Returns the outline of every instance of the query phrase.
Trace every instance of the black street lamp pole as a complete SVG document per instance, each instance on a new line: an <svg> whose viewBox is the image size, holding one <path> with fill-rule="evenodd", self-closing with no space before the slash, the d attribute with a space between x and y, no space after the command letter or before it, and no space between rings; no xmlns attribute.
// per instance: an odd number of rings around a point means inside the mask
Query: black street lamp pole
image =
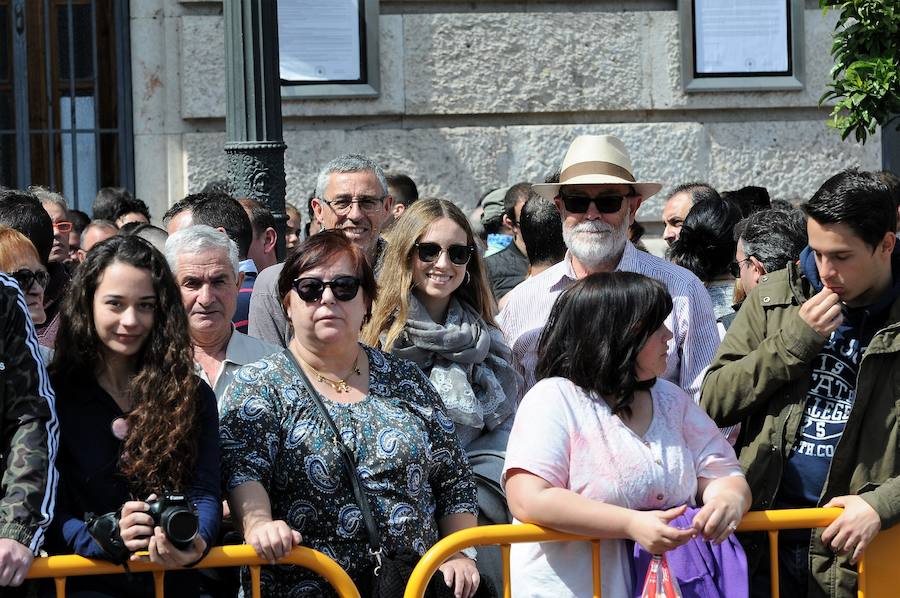
<svg viewBox="0 0 900 598"><path fill-rule="evenodd" d="M258 200L272 212L278 229L278 259L284 258L285 193L284 153L286 146L283 140L279 65L277 12L275 0L224 0L226 67L226 141L225 148L228 158L228 175L233 195L238 198L247 197Z"/></svg>

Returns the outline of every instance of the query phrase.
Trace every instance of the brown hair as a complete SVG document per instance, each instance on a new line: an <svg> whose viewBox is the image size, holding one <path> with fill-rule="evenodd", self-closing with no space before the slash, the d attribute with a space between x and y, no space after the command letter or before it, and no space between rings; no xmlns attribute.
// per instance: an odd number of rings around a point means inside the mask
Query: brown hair
<svg viewBox="0 0 900 598"><path fill-rule="evenodd" d="M295 247L285 261L278 283L279 297L284 308L285 301L292 288L293 282L305 272L331 263L345 255L349 258L357 276L360 280L366 303L368 319L371 308L378 295L378 289L372 269L367 260L364 251L347 239L345 235L338 230L326 230L311 236Z"/></svg>
<svg viewBox="0 0 900 598"><path fill-rule="evenodd" d="M119 470L128 480L133 491L141 498L150 492L185 491L193 479L198 447L201 400L198 390L199 381L194 372L193 351L188 331L187 317L181 301L180 291L163 255L141 237L117 235L94 246L76 271L60 311L60 325L50 372L54 385L73 386L94 376L103 360L93 318L93 300L102 275L109 266L117 262L148 271L157 297L153 326L136 360L138 371L131 381L129 391L133 407L127 418L129 432L125 440Z"/></svg>
<svg viewBox="0 0 900 598"><path fill-rule="evenodd" d="M19 263L24 254L30 253L37 262L41 262L36 249L32 242L25 236L15 229L5 226L0 225L0 271L7 272L11 272L17 263Z"/></svg>
<svg viewBox="0 0 900 598"><path fill-rule="evenodd" d="M409 296L413 286L413 264L415 244L432 224L439 219L448 218L460 226L466 235L468 245L475 246L474 235L467 218L455 204L443 199L427 198L419 200L409 207L396 222L390 234L380 277L381 296L373 307L371 321L363 328L362 341L375 347L380 344L380 335L387 330L382 349L389 351L405 326L409 311ZM495 306L486 275L486 271L482 257L475 250L466 266L467 277L452 295L459 300L468 304L491 326L496 326L493 315Z"/></svg>

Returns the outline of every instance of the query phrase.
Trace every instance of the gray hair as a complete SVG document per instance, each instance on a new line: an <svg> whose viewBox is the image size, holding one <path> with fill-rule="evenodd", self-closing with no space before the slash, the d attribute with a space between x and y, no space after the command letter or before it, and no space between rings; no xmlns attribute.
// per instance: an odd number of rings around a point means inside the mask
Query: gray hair
<svg viewBox="0 0 900 598"><path fill-rule="evenodd" d="M806 223L804 216L799 210L766 209L755 212L739 223L736 228L739 232L739 241L746 257L755 256L769 273L785 268L787 264L798 259L801 251L808 243Z"/></svg>
<svg viewBox="0 0 900 598"><path fill-rule="evenodd" d="M36 185L28 187L28 191L37 197L42 204L47 203L53 203L60 207L64 212L68 212L68 206L65 197L60 193L52 191L45 187Z"/></svg>
<svg viewBox="0 0 900 598"><path fill-rule="evenodd" d="M382 191L382 195L385 196L389 195L387 181L384 171L376 162L365 156L358 154L345 154L331 161L319 172L316 185L315 196L318 198L324 199L325 190L328 184L329 178L332 173L350 173L366 171L372 171L377 178Z"/></svg>
<svg viewBox="0 0 900 598"><path fill-rule="evenodd" d="M227 256L237 277L239 270L238 249L236 243L229 238L225 233L206 225L194 225L180 230L168 237L165 243L165 254L171 270L176 272L178 256L185 253L195 253L212 250L224 251Z"/></svg>

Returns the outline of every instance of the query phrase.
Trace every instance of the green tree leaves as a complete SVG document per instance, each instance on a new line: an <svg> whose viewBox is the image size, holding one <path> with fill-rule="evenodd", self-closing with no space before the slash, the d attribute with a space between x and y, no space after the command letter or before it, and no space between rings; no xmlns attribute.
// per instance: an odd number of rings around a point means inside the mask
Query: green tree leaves
<svg viewBox="0 0 900 598"><path fill-rule="evenodd" d="M825 13L832 7L841 11L835 29L834 41L831 50L835 63L830 73L832 81L819 101L820 105L827 101L837 100L830 115L828 125L840 131L843 140L853 134L857 141L864 143L870 134L874 134L878 126L886 126L900 116L900 0L818 0Z"/></svg>

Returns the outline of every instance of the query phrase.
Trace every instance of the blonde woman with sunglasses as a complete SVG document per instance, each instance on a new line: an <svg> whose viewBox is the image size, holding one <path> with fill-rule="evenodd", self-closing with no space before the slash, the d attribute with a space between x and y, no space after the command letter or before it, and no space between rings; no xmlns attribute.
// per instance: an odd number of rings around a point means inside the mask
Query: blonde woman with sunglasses
<svg viewBox="0 0 900 598"><path fill-rule="evenodd" d="M477 250L472 230L463 212L451 202L441 199L420 199L407 209L391 231L379 281L379 297L374 306L371 320L363 330L363 341L416 363L431 380L455 424L457 433L464 448L470 448L476 440L497 430L498 441L489 443L503 451L513 417L520 380L510 365L512 356L494 320L494 303L486 277L484 263Z"/></svg>

